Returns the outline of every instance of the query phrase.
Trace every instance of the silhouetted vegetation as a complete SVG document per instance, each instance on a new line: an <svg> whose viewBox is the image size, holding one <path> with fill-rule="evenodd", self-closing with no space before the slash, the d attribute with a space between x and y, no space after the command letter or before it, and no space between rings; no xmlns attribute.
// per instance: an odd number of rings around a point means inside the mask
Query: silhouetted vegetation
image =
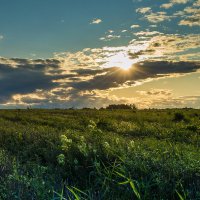
<svg viewBox="0 0 200 200"><path fill-rule="evenodd" d="M66 110L57 109L53 110L36 110L32 109L22 110L0 110L0 200L22 200L35 199L40 200L75 199L100 200L109 199L122 200L130 199L153 200L161 199L166 200L196 200L200 199L200 110L187 109L181 110L177 109L155 110L138 110L133 113L133 109L122 105L123 109L116 108L112 113L110 109L96 110L92 109L76 110L72 109Z"/></svg>
<svg viewBox="0 0 200 200"><path fill-rule="evenodd" d="M174 115L174 121L180 122L181 121L185 120L186 119L184 114L180 112L176 112Z"/></svg>
<svg viewBox="0 0 200 200"><path fill-rule="evenodd" d="M111 104L113 105L109 105L109 106L105 108L108 110L115 110L120 109L129 110L133 109L136 110L137 109L135 105L133 104L127 105L129 104Z"/></svg>

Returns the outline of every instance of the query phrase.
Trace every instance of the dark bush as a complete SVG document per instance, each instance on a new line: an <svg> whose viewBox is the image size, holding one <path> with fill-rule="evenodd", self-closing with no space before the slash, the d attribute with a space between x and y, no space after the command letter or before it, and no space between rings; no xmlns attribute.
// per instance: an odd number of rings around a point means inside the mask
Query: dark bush
<svg viewBox="0 0 200 200"><path fill-rule="evenodd" d="M136 106L133 104L127 105L129 104L114 104L107 106L106 109L109 110L124 109L131 110L132 109L136 110Z"/></svg>
<svg viewBox="0 0 200 200"><path fill-rule="evenodd" d="M178 122L186 120L186 118L184 114L179 112L176 112L174 115L174 119L173 120L177 122Z"/></svg>

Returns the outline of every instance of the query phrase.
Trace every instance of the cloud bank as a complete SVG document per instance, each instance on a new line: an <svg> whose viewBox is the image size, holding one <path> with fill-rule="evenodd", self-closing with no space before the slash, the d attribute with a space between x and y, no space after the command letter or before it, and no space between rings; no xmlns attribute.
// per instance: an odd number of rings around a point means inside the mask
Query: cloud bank
<svg viewBox="0 0 200 200"><path fill-rule="evenodd" d="M180 75L195 72L200 69L199 63L195 62L148 61L136 63L128 70L124 70L119 67L110 67L106 68L98 67L93 68L89 66L85 68L82 67L83 65L72 66L72 63L66 64L66 59L58 57L51 59L40 59L36 60L22 59L13 58L13 59L0 58L0 86L1 84L0 93L0 104L8 107L17 106L25 106L30 105L33 107L53 108L58 107L64 108L71 107L98 107L105 106L112 103L122 103L127 102L141 103L136 99L118 98L115 96L109 96L107 91L114 89L132 86L136 85L150 79L155 79L163 77ZM78 58L85 60L87 65L87 61L91 64L86 55L84 58ZM167 93L158 92L158 94L166 95ZM150 95L155 94L151 91ZM104 90L104 94L100 92Z"/></svg>

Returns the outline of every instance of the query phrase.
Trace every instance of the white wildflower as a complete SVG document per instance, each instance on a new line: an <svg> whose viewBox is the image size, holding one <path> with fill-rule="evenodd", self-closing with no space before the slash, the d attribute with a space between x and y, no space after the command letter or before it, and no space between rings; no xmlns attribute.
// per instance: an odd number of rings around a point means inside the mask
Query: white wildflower
<svg viewBox="0 0 200 200"><path fill-rule="evenodd" d="M61 135L61 146L62 150L68 150L70 147L72 143L72 140L67 138L67 136L63 135Z"/></svg>
<svg viewBox="0 0 200 200"><path fill-rule="evenodd" d="M110 146L108 142L104 142L104 147L106 150L110 149Z"/></svg>
<svg viewBox="0 0 200 200"><path fill-rule="evenodd" d="M61 154L57 156L57 160L60 165L64 165L65 163L65 155L63 154Z"/></svg>

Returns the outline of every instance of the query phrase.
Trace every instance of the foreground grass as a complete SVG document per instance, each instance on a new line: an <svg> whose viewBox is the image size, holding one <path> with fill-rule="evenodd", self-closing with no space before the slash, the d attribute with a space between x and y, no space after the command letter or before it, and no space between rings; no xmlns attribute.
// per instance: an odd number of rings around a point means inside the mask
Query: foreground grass
<svg viewBox="0 0 200 200"><path fill-rule="evenodd" d="M127 110L110 111L104 110L100 111L94 110L0 110L0 183L0 199L81 199L159 199L187 199L196 200L200 198L200 111L189 109L175 110L143 110L139 111Z"/></svg>

